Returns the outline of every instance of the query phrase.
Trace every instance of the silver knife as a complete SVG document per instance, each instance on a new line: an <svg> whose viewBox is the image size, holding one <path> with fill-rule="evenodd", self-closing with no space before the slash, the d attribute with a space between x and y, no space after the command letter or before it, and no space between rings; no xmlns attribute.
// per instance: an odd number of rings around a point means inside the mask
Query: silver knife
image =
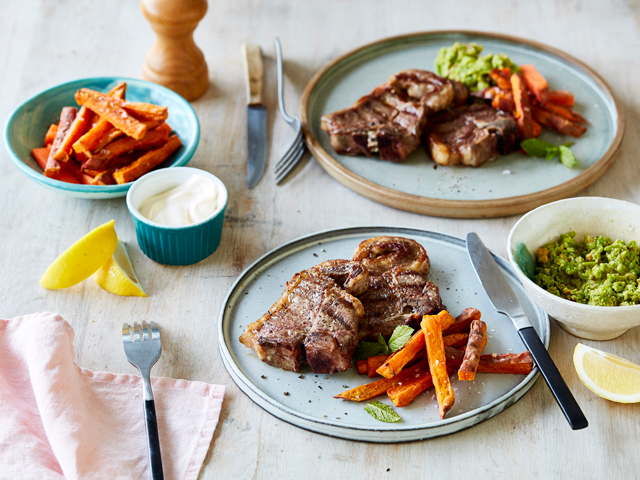
<svg viewBox="0 0 640 480"><path fill-rule="evenodd" d="M244 44L242 46L247 94L247 132L248 144L247 167L247 186L249 190L255 186L263 174L266 162L267 142L266 126L267 122L267 111L262 101L263 81L264 70L261 50L258 45Z"/></svg>
<svg viewBox="0 0 640 480"><path fill-rule="evenodd" d="M518 300L492 255L480 239L476 233L469 233L466 238L468 254L474 269L491 303L498 312L509 317L529 351L564 414L572 429L576 430L588 427L588 422L567 386L532 325L522 308Z"/></svg>

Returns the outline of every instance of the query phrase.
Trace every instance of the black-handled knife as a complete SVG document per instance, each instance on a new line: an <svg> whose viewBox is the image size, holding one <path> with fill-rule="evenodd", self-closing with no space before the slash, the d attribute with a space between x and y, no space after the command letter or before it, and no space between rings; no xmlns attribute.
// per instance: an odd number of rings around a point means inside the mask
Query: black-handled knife
<svg viewBox="0 0 640 480"><path fill-rule="evenodd" d="M466 238L468 254L474 269L491 303L498 312L510 318L529 351L572 429L576 430L585 428L589 425L587 420L533 327L526 315L508 282L489 251L485 246L476 233L469 233Z"/></svg>

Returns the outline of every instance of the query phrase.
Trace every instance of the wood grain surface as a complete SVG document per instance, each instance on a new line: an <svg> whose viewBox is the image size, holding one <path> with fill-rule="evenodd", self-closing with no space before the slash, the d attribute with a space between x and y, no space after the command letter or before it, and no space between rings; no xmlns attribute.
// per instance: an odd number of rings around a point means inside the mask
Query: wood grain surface
<svg viewBox="0 0 640 480"><path fill-rule="evenodd" d="M591 423L586 430L572 432L542 379L520 401L501 414L466 431L428 441L394 445L378 445L340 440L311 433L277 420L252 403L233 383L221 363L216 336L218 310L229 287L242 270L265 252L289 240L324 229L357 225L392 225L422 228L459 236L475 230L490 248L505 256L507 235L518 216L484 220L460 220L422 216L379 205L340 185L307 154L292 176L280 188L275 186L272 168L292 139L293 130L278 116L273 38L280 36L285 62L286 102L292 114L306 83L319 68L341 54L379 38L419 31L449 29L481 30L520 36L566 51L599 72L617 94L627 113L627 134L617 159L603 177L581 194L613 197L636 202L640 199L640 170L636 151L640 144L640 64L636 60L640 47L640 4L636 1L584 1L506 2L498 0L443 2L365 0L287 1L210 1L209 10L194 33L209 66L211 86L193 105L203 127L200 145L190 165L211 171L227 185L229 201L221 246L211 257L192 267L169 267L153 263L139 250L125 200L87 201L66 197L37 186L13 166L3 148L0 152L0 263L0 316L7 318L39 311L58 311L75 329L76 362L84 368L134 374L122 351L120 328L123 321L154 320L162 327L164 352L153 371L154 375L223 384L228 386L220 421L200 476L204 479L341 478L533 478L538 479L639 478L640 405L619 405L599 398L581 385L570 360L577 340L553 323L550 353ZM0 116L3 120L22 101L48 87L80 77L110 75L140 77L142 61L155 36L135 1L3 0L0 23ZM56 256L86 232L113 218L119 235L128 244L134 267L149 298L122 298L106 292L90 280L64 291L46 291L37 281ZM266 173L253 191L246 190L246 102L240 46L243 42L259 44L265 56L264 100L268 110L269 149ZM607 342L579 341L640 363L640 328Z"/></svg>

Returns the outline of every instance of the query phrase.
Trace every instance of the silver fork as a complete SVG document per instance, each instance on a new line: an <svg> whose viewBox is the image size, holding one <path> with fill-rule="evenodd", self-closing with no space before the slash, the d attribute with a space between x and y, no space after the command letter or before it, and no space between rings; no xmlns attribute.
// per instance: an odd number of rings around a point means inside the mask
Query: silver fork
<svg viewBox="0 0 640 480"><path fill-rule="evenodd" d="M154 399L150 383L150 370L160 357L162 350L160 332L155 322L150 322L150 325L143 321L141 326L136 322L131 329L127 322L123 324L122 331L124 350L128 361L140 371L143 381L145 420L148 444L151 475L152 480L163 480L163 473L156 414Z"/></svg>
<svg viewBox="0 0 640 480"><path fill-rule="evenodd" d="M291 172L295 167L303 155L305 150L305 139L302 130L301 120L298 116L290 117L285 111L283 95L283 69L281 48L279 38L275 37L274 42L277 64L277 71L278 93L279 107L281 114L284 119L296 132L295 138L283 156L274 167L276 179L276 184L279 185Z"/></svg>

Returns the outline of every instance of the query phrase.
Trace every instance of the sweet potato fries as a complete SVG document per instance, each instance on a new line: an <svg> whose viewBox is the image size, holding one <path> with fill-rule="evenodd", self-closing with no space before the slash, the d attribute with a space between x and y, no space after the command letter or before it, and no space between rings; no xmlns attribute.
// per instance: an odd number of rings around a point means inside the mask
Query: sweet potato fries
<svg viewBox="0 0 640 480"><path fill-rule="evenodd" d="M449 378L458 370L459 380L474 381L475 373L528 374L533 370L533 362L529 352L514 354L481 354L486 342L486 324L480 320L481 312L474 308L466 308L455 320L446 310L436 315L423 317L421 327L401 349L386 358L379 356L357 361L358 373L372 375L372 368L383 361L376 371L385 378L340 393L334 397L352 401L366 401L386 393L396 407L404 407L410 404L421 394L434 386L439 405L440 413L442 419L453 405L455 397Z"/></svg>
<svg viewBox="0 0 640 480"><path fill-rule="evenodd" d="M533 65L520 65L520 73L510 74L509 69L495 69L490 72L490 77L496 85L477 93L478 97L491 100L491 104L494 108L512 113L516 118L523 139L539 137L543 126L577 138L586 132L587 120L571 109L575 102L573 92L560 90L556 91L550 89L547 81L537 70Z"/></svg>
<svg viewBox="0 0 640 480"><path fill-rule="evenodd" d="M46 134L43 148L35 148L30 152L47 177L70 183L105 185L127 183L135 180L160 164L182 145L177 135L171 135L171 128L166 122L168 115L168 107L139 102L130 102L125 99L126 83L119 83L106 94L84 88L77 91L75 97L80 107L63 107L58 123L50 126Z"/></svg>

